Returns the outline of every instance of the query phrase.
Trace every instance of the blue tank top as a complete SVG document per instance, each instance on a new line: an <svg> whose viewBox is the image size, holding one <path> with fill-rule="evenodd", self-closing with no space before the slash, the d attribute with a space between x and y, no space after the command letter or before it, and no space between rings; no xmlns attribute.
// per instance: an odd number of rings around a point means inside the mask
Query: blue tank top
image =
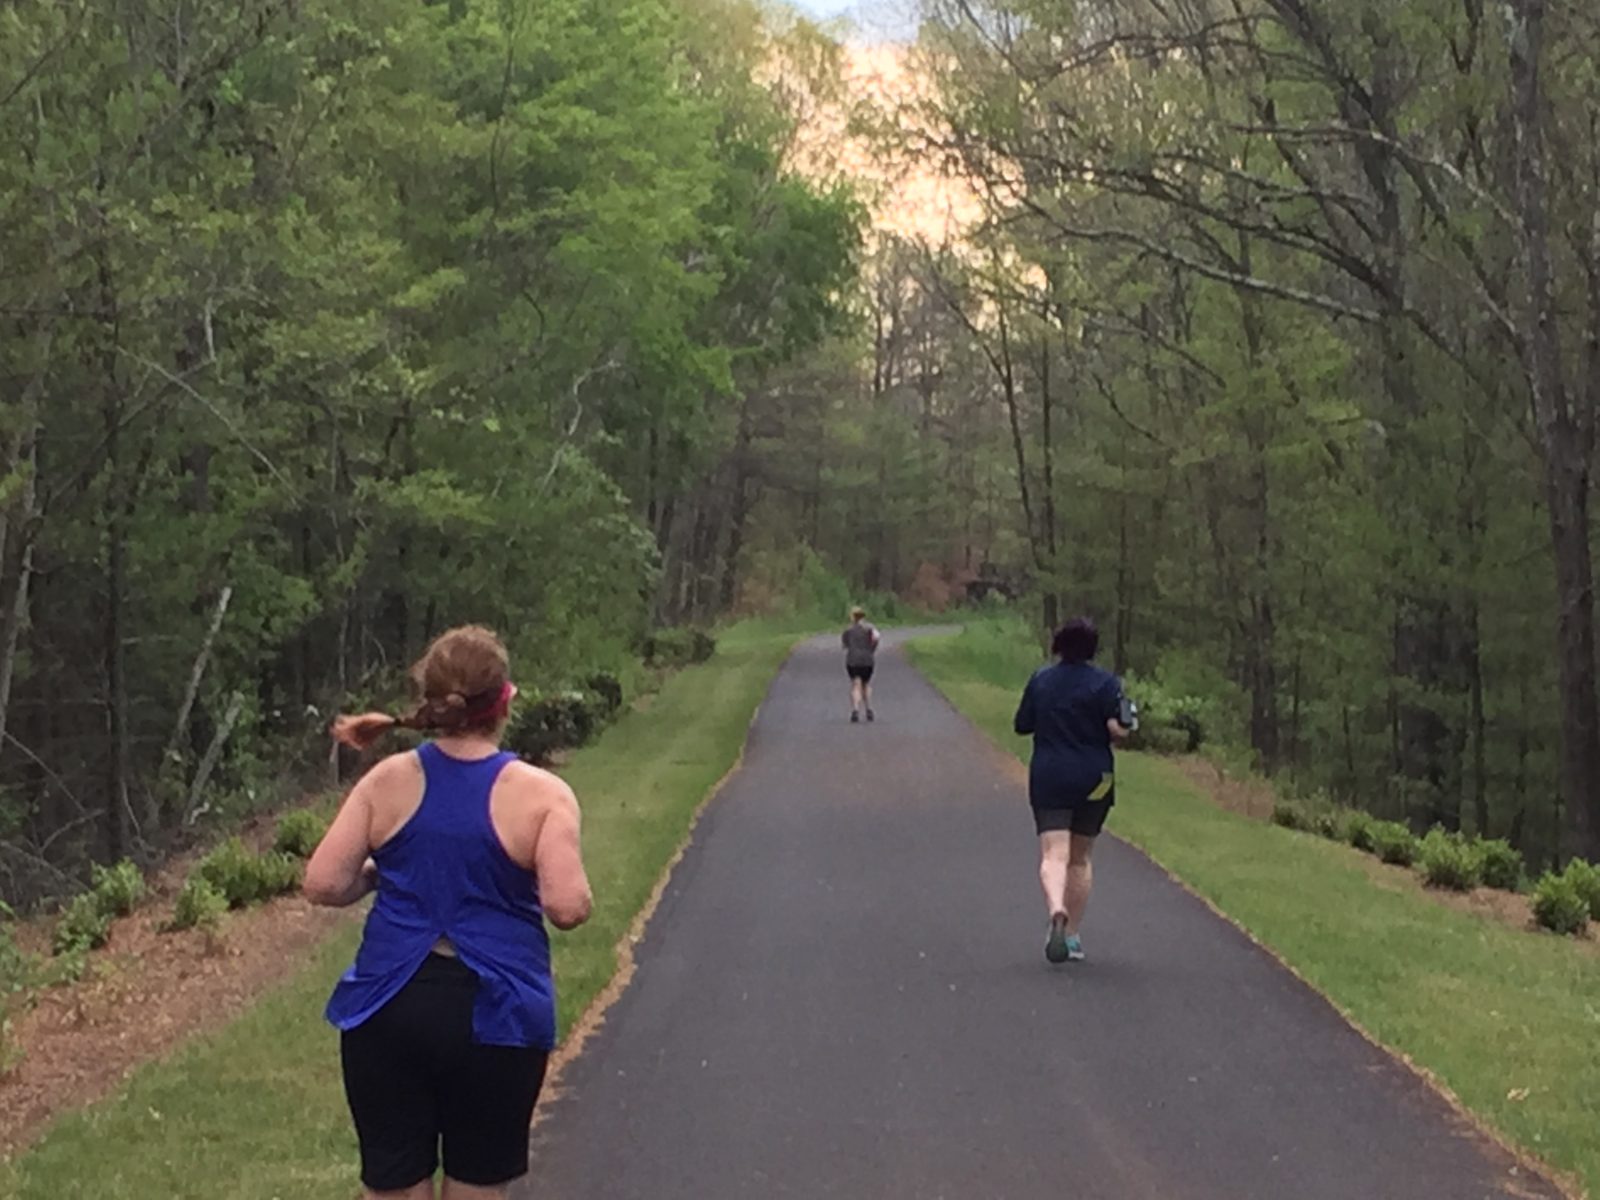
<svg viewBox="0 0 1600 1200"><path fill-rule="evenodd" d="M490 793L498 775L517 756L505 751L478 761L458 761L428 742L417 750L425 775L424 796L414 816L373 855L378 871L377 893L355 962L340 979L325 1010L328 1020L340 1030L356 1028L380 1010L404 988L442 937L453 945L460 960L480 978L473 1019L474 1038L479 1044L553 1049L555 1041L555 1004L548 939L534 875L508 857L490 819Z"/></svg>

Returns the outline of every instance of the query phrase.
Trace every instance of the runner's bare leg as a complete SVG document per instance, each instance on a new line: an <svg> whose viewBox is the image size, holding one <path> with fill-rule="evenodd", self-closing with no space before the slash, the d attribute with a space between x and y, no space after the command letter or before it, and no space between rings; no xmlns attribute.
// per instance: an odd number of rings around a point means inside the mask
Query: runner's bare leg
<svg viewBox="0 0 1600 1200"><path fill-rule="evenodd" d="M1067 866L1065 888L1065 899L1068 916L1067 934L1072 937L1078 933L1093 888L1093 871L1091 857L1096 838L1092 836L1071 834Z"/></svg>
<svg viewBox="0 0 1600 1200"><path fill-rule="evenodd" d="M1070 846L1073 839L1067 831L1046 831L1040 835L1041 860L1040 865L1040 879L1046 901L1048 914L1052 919L1058 914L1069 912L1067 905Z"/></svg>

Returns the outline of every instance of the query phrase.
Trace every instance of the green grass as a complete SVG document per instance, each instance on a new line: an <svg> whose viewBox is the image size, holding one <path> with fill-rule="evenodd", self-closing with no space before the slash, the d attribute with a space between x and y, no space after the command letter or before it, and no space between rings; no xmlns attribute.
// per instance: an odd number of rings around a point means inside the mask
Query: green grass
<svg viewBox="0 0 1600 1200"><path fill-rule="evenodd" d="M320 1018L332 982L354 951L359 931L352 927L329 940L291 979L227 1028L191 1042L169 1059L138 1070L116 1097L59 1121L36 1147L0 1169L0 1195L26 1200L147 1200L158 1197L222 1200L346 1200L356 1192L354 1140L340 1085L336 1034ZM644 711L625 716L563 771L584 806L586 859L597 899L592 920L577 932L553 937L562 1029L569 1027L616 971L616 945L648 897L700 802L732 765L742 747L749 720L788 648L816 623L799 620L746 622L722 632L714 659L669 678Z"/></svg>
<svg viewBox="0 0 1600 1200"><path fill-rule="evenodd" d="M1110 826L1265 943L1372 1036L1433 1074L1469 1108L1504 1137L1600 1193L1600 1126L1593 1099L1600 1094L1600 957L1592 947L1459 911L1410 886L1389 886L1374 880L1369 859L1348 847L1221 810L1189 784L1170 763L1140 755L1119 758L1118 803ZM923 640L912 647L912 657L958 708L1000 745L1025 757L1027 742L1011 733L1011 718L1026 675L1039 661L1037 650L994 624L980 624L958 637Z"/></svg>

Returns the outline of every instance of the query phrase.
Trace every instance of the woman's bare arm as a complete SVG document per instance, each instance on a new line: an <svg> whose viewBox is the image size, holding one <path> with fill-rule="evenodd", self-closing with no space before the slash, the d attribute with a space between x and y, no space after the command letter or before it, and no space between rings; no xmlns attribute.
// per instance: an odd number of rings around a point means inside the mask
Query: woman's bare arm
<svg viewBox="0 0 1600 1200"><path fill-rule="evenodd" d="M588 919L592 910L592 894L581 855L581 814L575 795L564 782L552 775L540 781L545 794L546 809L535 847L535 868L541 903L548 918L557 928L565 930L576 928Z"/></svg>
<svg viewBox="0 0 1600 1200"><path fill-rule="evenodd" d="M376 886L376 868L370 857L372 848L372 799L379 789L409 778L412 772L405 755L397 755L381 761L355 785L307 865L301 891L311 903L332 907L343 907L356 903Z"/></svg>

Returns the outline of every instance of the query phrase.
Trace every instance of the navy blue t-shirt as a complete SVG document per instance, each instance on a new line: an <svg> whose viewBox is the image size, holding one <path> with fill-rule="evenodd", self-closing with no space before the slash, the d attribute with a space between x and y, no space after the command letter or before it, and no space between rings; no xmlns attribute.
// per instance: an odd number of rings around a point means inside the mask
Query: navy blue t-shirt
<svg viewBox="0 0 1600 1200"><path fill-rule="evenodd" d="M1115 769L1107 720L1120 717L1122 696L1121 680L1091 663L1057 663L1038 669L1027 683L1013 724L1017 734L1035 736L1029 776L1030 803L1037 808L1071 807L1085 800Z"/></svg>

